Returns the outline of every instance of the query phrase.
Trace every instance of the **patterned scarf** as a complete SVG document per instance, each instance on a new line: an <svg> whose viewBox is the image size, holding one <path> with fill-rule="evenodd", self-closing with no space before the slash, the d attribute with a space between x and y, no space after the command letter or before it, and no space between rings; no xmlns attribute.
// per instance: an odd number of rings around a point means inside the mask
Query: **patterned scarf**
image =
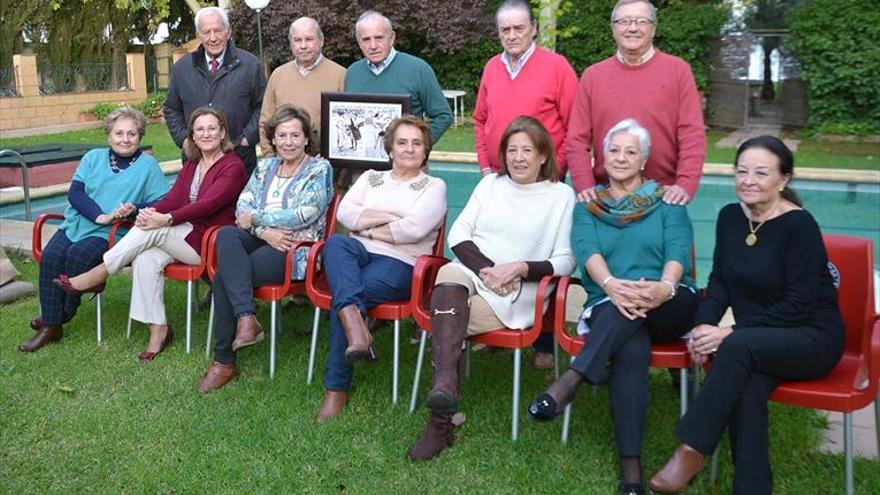
<svg viewBox="0 0 880 495"><path fill-rule="evenodd" d="M591 201L586 204L587 210L598 219L608 224L619 227L624 227L631 223L637 222L651 213L659 206L665 189L653 181L646 181L634 191L618 199L614 199L608 187L600 185L596 186L595 191L598 197L598 201Z"/></svg>

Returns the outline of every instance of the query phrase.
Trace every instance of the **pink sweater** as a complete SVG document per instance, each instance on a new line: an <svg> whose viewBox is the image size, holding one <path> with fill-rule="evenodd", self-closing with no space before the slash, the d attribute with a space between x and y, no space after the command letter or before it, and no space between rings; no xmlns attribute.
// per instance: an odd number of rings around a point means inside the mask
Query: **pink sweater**
<svg viewBox="0 0 880 495"><path fill-rule="evenodd" d="M368 209L393 213L398 219L388 224L395 243L389 243L376 239L370 239L352 232L351 237L360 241L368 252L392 257L414 266L419 256L431 253L447 208L445 183L441 179L430 176L421 171L415 178L403 181L399 181L393 178L390 170L382 171L366 170L356 181L341 200L336 218L348 229L354 231L363 212Z"/></svg>
<svg viewBox="0 0 880 495"><path fill-rule="evenodd" d="M541 47L537 47L515 79L511 80L499 54L491 58L484 68L474 111L476 152L481 169L489 168L497 172L501 166L498 155L501 138L508 125L520 115L529 115L539 120L550 133L556 150L560 176L564 176L566 168L563 144L577 85L577 76L566 58Z"/></svg>
<svg viewBox="0 0 880 495"><path fill-rule="evenodd" d="M689 65L683 59L657 51L649 61L639 66L624 65L614 56L588 67L584 72L576 95L566 138L566 154L576 192L580 192L599 183L607 183L602 142L608 130L624 118L634 118L651 133L652 144L651 151L643 175L664 185L676 184L684 189L693 198L699 185L706 152L706 141L700 97ZM595 166L591 169L590 150L595 153Z"/></svg>

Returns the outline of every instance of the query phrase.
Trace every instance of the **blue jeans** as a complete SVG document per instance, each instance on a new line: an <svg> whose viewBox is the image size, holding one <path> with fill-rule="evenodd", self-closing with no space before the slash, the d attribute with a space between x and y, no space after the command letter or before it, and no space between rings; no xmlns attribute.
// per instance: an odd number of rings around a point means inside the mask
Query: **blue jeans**
<svg viewBox="0 0 880 495"><path fill-rule="evenodd" d="M345 236L333 235L328 240L324 249L323 266L332 295L330 318L329 354L324 379L324 389L336 391L347 391L351 383L354 368L345 359L345 352L348 342L337 313L339 309L353 304L358 306L362 314L366 314L366 310L385 302L408 300L410 295L413 266L391 257L369 253L359 241Z"/></svg>

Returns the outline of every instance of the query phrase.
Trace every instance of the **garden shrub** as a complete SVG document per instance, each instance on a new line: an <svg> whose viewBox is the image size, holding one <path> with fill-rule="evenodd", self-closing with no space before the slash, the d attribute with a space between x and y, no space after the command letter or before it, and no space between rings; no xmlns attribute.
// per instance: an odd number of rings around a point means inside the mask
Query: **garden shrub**
<svg viewBox="0 0 880 495"><path fill-rule="evenodd" d="M785 43L802 64L802 77L807 84L810 109L809 124L814 128L854 130L861 134L880 131L880 43L880 10L865 7L865 2L854 0L812 0L797 7L790 13L790 36ZM854 20L859 24L853 27Z"/></svg>

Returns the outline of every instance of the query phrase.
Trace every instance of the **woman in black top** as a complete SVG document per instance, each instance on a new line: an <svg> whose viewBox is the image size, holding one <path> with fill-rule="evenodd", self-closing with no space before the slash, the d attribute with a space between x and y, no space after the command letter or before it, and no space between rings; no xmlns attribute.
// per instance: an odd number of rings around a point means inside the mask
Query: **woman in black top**
<svg viewBox="0 0 880 495"><path fill-rule="evenodd" d="M690 480L703 467L705 456L713 453L726 426L729 430L735 468L734 493L754 495L772 493L772 476L770 467L767 400L781 380L816 379L828 373L840 359L845 341L844 325L837 304L837 292L828 268L828 260L818 225L788 185L794 168L790 150L776 137L762 136L743 142L736 154L735 188L739 203L724 206L718 216L713 264L706 295L697 312L689 348L696 363L703 363L714 354L713 364L690 410L680 421L675 432L682 443L651 483L652 490L671 494L685 490ZM716 326L728 306L732 307L737 325L728 327Z"/></svg>

